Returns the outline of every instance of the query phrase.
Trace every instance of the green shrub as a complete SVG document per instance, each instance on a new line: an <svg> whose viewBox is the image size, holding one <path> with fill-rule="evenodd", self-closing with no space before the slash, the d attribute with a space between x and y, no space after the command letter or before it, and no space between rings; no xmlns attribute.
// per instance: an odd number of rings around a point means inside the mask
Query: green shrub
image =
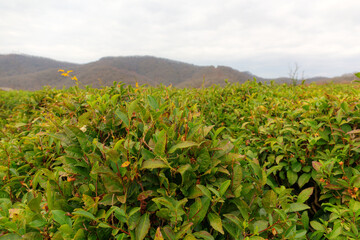
<svg viewBox="0 0 360 240"><path fill-rule="evenodd" d="M228 85L223 88L215 87L203 89L174 89L170 87L133 87L115 83L113 87L98 89L74 87L66 90L46 89L35 92L0 92L1 139L0 146L0 225L1 239L235 239L359 239L360 207L358 188L360 184L359 165L359 89L350 85L310 86L265 85L254 81L241 85Z"/></svg>

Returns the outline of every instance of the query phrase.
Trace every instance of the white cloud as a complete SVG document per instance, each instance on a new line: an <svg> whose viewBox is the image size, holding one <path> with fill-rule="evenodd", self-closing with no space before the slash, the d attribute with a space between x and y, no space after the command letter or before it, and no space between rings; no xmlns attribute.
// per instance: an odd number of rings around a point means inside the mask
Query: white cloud
<svg viewBox="0 0 360 240"><path fill-rule="evenodd" d="M197 64L228 64L243 71L249 70L261 76L283 76L287 74L289 65L298 62L309 75L323 74L329 76L354 71L359 68L360 52L360 14L360 1L350 0L319 0L315 1L303 0L274 0L270 1L256 0L240 0L228 1L214 0L184 1L140 0L105 0L69 1L39 0L35 1L13 0L0 2L0 53L21 52L75 62L89 62L108 55L151 55L165 57Z"/></svg>

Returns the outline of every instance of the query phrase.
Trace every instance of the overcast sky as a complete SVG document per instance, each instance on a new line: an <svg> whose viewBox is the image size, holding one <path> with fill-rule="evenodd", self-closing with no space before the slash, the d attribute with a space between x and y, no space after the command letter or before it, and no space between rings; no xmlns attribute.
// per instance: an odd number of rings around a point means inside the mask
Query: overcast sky
<svg viewBox="0 0 360 240"><path fill-rule="evenodd" d="M289 76L289 69L297 63L305 77L316 76L335 76L360 70L360 0L354 0L184 0L180 1L150 0L33 0L0 0L0 54L22 53L52 58L58 60L80 63L95 61L105 56L151 55L201 65L226 65L242 71L249 71L258 76L267 77Z"/></svg>

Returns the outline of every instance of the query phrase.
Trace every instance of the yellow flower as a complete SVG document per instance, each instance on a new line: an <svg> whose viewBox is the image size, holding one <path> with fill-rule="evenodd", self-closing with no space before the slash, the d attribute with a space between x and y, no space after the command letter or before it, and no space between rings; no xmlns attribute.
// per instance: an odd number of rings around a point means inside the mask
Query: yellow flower
<svg viewBox="0 0 360 240"><path fill-rule="evenodd" d="M139 85L137 81L136 84L136 88L139 88Z"/></svg>
<svg viewBox="0 0 360 240"><path fill-rule="evenodd" d="M58 72L64 72L64 70L63 69L59 69Z"/></svg>
<svg viewBox="0 0 360 240"><path fill-rule="evenodd" d="M74 76L70 78L73 79L71 80L78 81L77 77L75 76Z"/></svg>

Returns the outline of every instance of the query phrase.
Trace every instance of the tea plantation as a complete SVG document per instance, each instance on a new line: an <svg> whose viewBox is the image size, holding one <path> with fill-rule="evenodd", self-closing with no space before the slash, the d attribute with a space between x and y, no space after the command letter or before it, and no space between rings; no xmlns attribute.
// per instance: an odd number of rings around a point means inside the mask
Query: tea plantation
<svg viewBox="0 0 360 240"><path fill-rule="evenodd" d="M171 87L133 87L115 83L113 87L99 89L74 87L64 90L45 88L37 92L14 91L0 93L0 239L130 239L185 240L202 239L206 240L245 239L360 239L360 86L356 83L349 85L303 85L295 86L259 83L252 81L244 84L198 89L175 89Z"/></svg>

